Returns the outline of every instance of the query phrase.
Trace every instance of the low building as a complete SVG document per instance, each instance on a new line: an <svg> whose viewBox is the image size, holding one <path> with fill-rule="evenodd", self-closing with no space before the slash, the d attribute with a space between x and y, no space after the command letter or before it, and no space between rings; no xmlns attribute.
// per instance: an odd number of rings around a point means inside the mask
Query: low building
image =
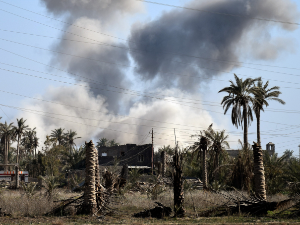
<svg viewBox="0 0 300 225"><path fill-rule="evenodd" d="M9 182L14 180L15 178L15 171L0 171L0 181L9 181ZM19 171L19 180L22 181L26 182L27 184L28 180L28 175L29 175L28 171Z"/></svg>
<svg viewBox="0 0 300 225"><path fill-rule="evenodd" d="M271 156L275 154L275 144L271 142L270 142L266 145L266 149L262 151L267 151ZM238 157L239 153L240 150L226 150L229 156L230 156L234 158Z"/></svg>
<svg viewBox="0 0 300 225"><path fill-rule="evenodd" d="M127 144L125 145L121 145L109 147L102 147L98 148L99 161L99 165L102 166L109 166L113 165L117 163L120 165L124 165L126 164L131 167L137 167L152 168L152 159L153 155L152 148L152 144L141 145L131 144Z"/></svg>

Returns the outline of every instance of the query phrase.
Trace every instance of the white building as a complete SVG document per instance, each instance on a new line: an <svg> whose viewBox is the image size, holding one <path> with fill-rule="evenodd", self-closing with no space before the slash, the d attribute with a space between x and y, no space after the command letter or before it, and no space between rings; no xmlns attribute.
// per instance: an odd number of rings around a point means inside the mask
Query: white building
<svg viewBox="0 0 300 225"><path fill-rule="evenodd" d="M0 171L0 182L3 181L13 181L15 178L15 171ZM19 171L19 180L21 181L28 182L28 178L29 174L28 171Z"/></svg>

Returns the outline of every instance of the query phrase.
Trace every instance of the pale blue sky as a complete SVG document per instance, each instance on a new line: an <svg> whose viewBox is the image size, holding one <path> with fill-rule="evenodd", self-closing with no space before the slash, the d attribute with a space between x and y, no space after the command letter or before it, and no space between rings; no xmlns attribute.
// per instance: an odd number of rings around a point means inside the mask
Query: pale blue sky
<svg viewBox="0 0 300 225"><path fill-rule="evenodd" d="M22 105L25 100L23 97L8 94L1 92L6 91L28 96L32 97L42 95L49 86L67 85L47 80L39 79L5 71L6 70L11 70L43 77L50 77L48 75L10 66L4 64L9 64L20 67L24 67L33 70L49 72L48 68L42 65L2 50L3 49L40 62L45 64L49 64L52 56L50 52L20 45L5 40L13 41L48 49L52 47L56 40L55 39L12 33L6 31L12 31L30 33L54 37L58 37L60 33L59 31L28 20L33 20L61 29L62 25L58 22L8 5L0 2L0 69L1 80L0 85L0 93L1 99L0 104L16 106ZM233 71L229 74L225 73L216 80L211 82L206 86L202 86L200 91L203 95L203 100L217 103L221 101L223 94L217 94L218 90L229 84L228 80L233 79L233 73L242 74L255 77L260 76L265 80L272 79L269 84L273 86L277 85L281 87L282 94L281 98L286 101L286 105L283 106L275 102L271 102L269 109L296 110L299 113L280 113L267 111L261 115L262 122L261 126L262 134L262 146L269 142L276 143L276 150L280 155L286 149L293 149L298 156L298 145L300 144L300 119L299 121L300 107L298 97L300 93L300 86L294 83L300 83L300 65L299 61L300 55L300 29L290 32L274 29L272 33L284 37L288 37L293 40L292 51L287 51L280 55L276 60L270 61L255 60L245 57L240 61L251 63L277 66L282 67L299 68L295 69L278 68L244 64L243 66L256 68L264 70L275 71L269 72L251 69L242 67ZM145 13L137 15L132 21L147 21L155 19L165 11L173 10L171 7L161 6L145 3L146 10ZM38 0L23 1L23 0L8 1L17 6L45 15L47 15L46 9L42 6ZM0 110L1 120L15 121L15 117L20 113L16 110L2 106L1 109L5 112L6 116ZM239 127L238 131L230 122L230 117L211 112L211 115L217 123L223 120L228 120L229 125L227 129L230 131L243 132ZM256 138L256 123L254 120L249 131L249 140L251 144ZM157 2L162 2L167 4L182 5L189 1L183 0L157 0ZM221 107L204 106L205 109L215 111L222 112ZM294 76L274 73L274 72L280 72L296 75ZM74 82L67 79L60 79L58 80ZM121 38L126 38L126 34L122 34ZM295 1L300 8L300 1ZM292 127L289 125L298 125L299 127ZM290 83L284 83L279 81L292 82ZM58 74L66 75L62 73L56 72ZM286 43L288 46L292 43Z"/></svg>

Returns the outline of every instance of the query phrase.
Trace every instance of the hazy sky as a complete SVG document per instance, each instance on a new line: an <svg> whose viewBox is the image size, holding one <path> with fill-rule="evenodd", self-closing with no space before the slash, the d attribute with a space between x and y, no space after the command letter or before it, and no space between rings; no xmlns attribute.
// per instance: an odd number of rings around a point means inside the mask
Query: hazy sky
<svg viewBox="0 0 300 225"><path fill-rule="evenodd" d="M16 118L24 117L31 127L36 127L41 140L54 129L61 127L76 130L80 138L78 144L91 139L96 141L100 137L114 138L121 143L150 143L151 139L148 134L153 126L156 146L174 144L174 127L180 146L186 146L192 142L190 135L206 128L213 122L215 129L224 129L229 133L231 149L235 149L239 146L237 140L242 138L242 130L231 125L230 114L224 115L220 102L225 94L217 92L229 84L234 72L241 77L262 77L264 82L269 80L271 86L280 86L282 93L281 98L287 102L285 106L273 101L261 116L262 147L271 142L276 143L276 152L282 154L284 150L291 149L298 155L300 140L300 109L298 97L300 93L299 79L300 73L300 26L262 20L248 19L252 17L298 23L300 2L293 0L264 1L252 0L216 0L212 1L158 0L158 3L177 5L213 12L244 15L239 17L177 8L131 0L106 0L70 1L53 0L9 1L0 1L0 71L1 77L0 88L2 121L16 122ZM249 143L256 141L256 119L249 128Z"/></svg>

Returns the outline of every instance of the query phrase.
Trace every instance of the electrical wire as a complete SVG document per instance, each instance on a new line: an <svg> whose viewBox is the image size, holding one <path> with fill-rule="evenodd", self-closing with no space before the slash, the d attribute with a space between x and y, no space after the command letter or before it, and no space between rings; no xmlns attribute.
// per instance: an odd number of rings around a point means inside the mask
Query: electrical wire
<svg viewBox="0 0 300 225"><path fill-rule="evenodd" d="M249 16L242 15L238 14L224 13L211 11L202 9L198 9L189 7L178 6L169 4L161 3L145 0L134 0L137 1L142 2L159 5L165 6L182 9L186 10L190 10L195 11L207 13L224 16L237 17L249 19L253 20L257 20L270 22L286 24L295 25L299 26L300 24L300 23L293 22L287 21L272 20L272 19L261 18Z"/></svg>
<svg viewBox="0 0 300 225"><path fill-rule="evenodd" d="M240 65L238 64L246 64L263 66L270 67L281 68L297 70L300 70L300 68L281 67L272 65L265 65L261 64L249 63L237 61L231 61L221 60L209 58L181 54L179 54L184 56L196 58L203 59L211 61L216 61L230 63L237 63L239 67ZM95 41L97 41L74 33L64 30L51 26L42 23L13 13L7 11L2 9L0 9L0 11L2 11L15 16L34 22L51 28L62 31L65 33L69 33L76 36ZM49 17L42 14L37 13L20 7L10 4L12 6L22 9L26 11L45 17L62 22L63 23L68 24L71 26L76 26L80 28L87 29L67 22L58 20L54 18ZM90 31L94 32L108 36L119 39L124 41L128 41L128 40L120 38L110 35L105 34L97 31L95 31L88 29ZM3 1L0 1L0 2L4 3L9 4ZM178 55L178 53L175 53L176 54ZM174 53L170 53L173 54L175 54Z"/></svg>
<svg viewBox="0 0 300 225"><path fill-rule="evenodd" d="M43 35L29 34L30 33L17 32L13 31L5 30L0 29L2 31L4 31L18 33L30 35L39 36L48 38L52 38L69 41L74 42L84 43L89 44L95 44L99 45L98 43L86 42L75 40L67 39L63 38L51 37ZM244 68L259 70L261 71L274 73L287 75L290 76L294 76L299 77L300 75L296 74L286 73L274 71L267 70L256 68L250 67L246 67ZM167 74L172 74L177 75L190 77L202 79L216 80L218 81L227 82L229 81L223 80L212 78L202 77L198 76L194 76L182 74L170 73L166 73ZM201 66L197 66L202 69L220 72L231 74L233 73L230 71L221 70L209 68ZM296 83L287 81L280 80L268 79L269 80L284 83L296 84L300 84L300 83ZM120 46L117 46L111 45L107 43L102 43L104 44L100 44L101 45L103 45L107 47L118 47ZM251 76L246 75L238 73L235 73L240 76L251 77ZM192 65L189 63L187 63L176 61L176 63L180 63L188 65ZM127 49L131 50L129 48L125 48L121 47L120 48ZM164 71L162 74L166 74L165 73ZM1 39L7 41L9 40ZM17 44L21 44L23 43L19 43ZM137 67L132 67L135 68Z"/></svg>

